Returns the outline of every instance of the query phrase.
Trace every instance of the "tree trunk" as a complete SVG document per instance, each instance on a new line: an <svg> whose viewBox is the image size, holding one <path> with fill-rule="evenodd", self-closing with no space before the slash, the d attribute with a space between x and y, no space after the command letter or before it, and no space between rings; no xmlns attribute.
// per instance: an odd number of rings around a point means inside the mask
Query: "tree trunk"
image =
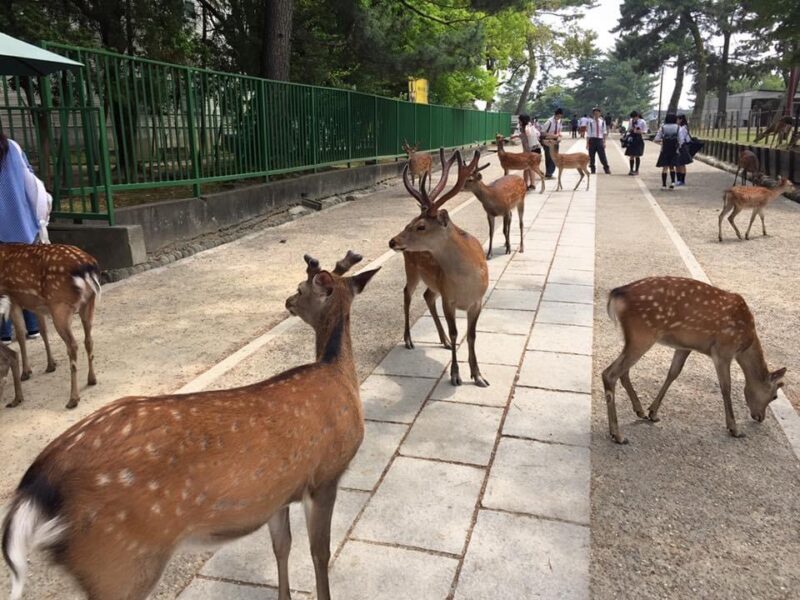
<svg viewBox="0 0 800 600"><path fill-rule="evenodd" d="M531 88L537 73L537 68L535 54L535 48L531 40L529 38L527 42L528 58L528 75L520 95L520 98L517 104L515 114L522 114L529 97Z"/></svg>
<svg viewBox="0 0 800 600"><path fill-rule="evenodd" d="M285 81L289 81L290 67L291 40L294 0L264 0L264 20L261 69L263 76L269 79Z"/></svg>
<svg viewBox="0 0 800 600"><path fill-rule="evenodd" d="M683 86L686 62L685 56L681 54L677 58L676 66L675 85L674 89L669 101L666 113L668 114L677 112Z"/></svg>
<svg viewBox="0 0 800 600"><path fill-rule="evenodd" d="M687 12L685 15L685 21L688 26L692 36L694 44L695 84L695 104L692 116L692 121L700 122L707 91L707 59L706 52L702 35L698 26L692 15Z"/></svg>
<svg viewBox="0 0 800 600"><path fill-rule="evenodd" d="M730 42L732 31L726 28L723 32L723 45L720 68L719 79L719 84L717 89L718 101L718 106L716 118L718 127L720 118L724 124L726 120L728 88L729 88L729 70L730 72L729 58Z"/></svg>

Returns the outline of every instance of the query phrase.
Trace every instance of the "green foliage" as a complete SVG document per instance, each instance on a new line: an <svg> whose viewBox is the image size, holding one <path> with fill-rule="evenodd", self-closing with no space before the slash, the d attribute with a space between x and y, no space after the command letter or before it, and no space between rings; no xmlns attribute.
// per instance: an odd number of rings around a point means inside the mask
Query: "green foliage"
<svg viewBox="0 0 800 600"><path fill-rule="evenodd" d="M574 90L575 107L580 114L589 113L594 106L600 106L604 113L617 116L627 114L632 110L644 111L651 106L657 83L655 75L637 73L635 60L619 60L611 56L601 56L584 61L570 76L581 81Z"/></svg>

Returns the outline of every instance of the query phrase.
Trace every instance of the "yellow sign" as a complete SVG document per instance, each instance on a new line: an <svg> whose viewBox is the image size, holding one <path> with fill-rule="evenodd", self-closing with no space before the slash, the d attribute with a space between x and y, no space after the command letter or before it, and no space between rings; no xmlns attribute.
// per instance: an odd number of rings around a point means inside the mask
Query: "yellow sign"
<svg viewBox="0 0 800 600"><path fill-rule="evenodd" d="M409 78L409 100L412 102L424 104L428 104L428 81L425 79L415 79Z"/></svg>

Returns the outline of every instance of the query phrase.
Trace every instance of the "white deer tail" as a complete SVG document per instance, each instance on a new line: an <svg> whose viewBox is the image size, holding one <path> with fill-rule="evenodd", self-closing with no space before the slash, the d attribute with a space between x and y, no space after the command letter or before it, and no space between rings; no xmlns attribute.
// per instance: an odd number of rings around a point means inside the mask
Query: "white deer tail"
<svg viewBox="0 0 800 600"><path fill-rule="evenodd" d="M0 322L5 320L9 320L10 310L11 306L10 299L6 296L0 296Z"/></svg>

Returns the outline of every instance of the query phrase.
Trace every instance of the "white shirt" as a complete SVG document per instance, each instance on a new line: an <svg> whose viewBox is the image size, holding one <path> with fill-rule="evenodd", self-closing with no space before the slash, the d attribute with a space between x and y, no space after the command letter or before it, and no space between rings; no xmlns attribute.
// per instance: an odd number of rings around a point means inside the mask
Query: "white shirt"
<svg viewBox="0 0 800 600"><path fill-rule="evenodd" d="M661 141L665 138L675 138L680 136L680 129L677 124L663 124L657 133L654 139L655 143Z"/></svg>
<svg viewBox="0 0 800 600"><path fill-rule="evenodd" d="M687 143L691 140L691 136L689 134L687 125L681 125L678 132L678 136L679 146Z"/></svg>
<svg viewBox="0 0 800 600"><path fill-rule="evenodd" d="M591 118L587 126L587 138L597 138L601 139L607 137L607 130L604 118L600 117L596 120Z"/></svg>
<svg viewBox="0 0 800 600"><path fill-rule="evenodd" d="M587 117L581 117L579 121L579 126L584 127L586 127L587 126L590 119Z"/></svg>
<svg viewBox="0 0 800 600"><path fill-rule="evenodd" d="M537 128L530 124L525 128L525 133L527 136L529 147L532 150L540 147L540 134Z"/></svg>
<svg viewBox="0 0 800 600"><path fill-rule="evenodd" d="M642 134L646 134L649 130L646 121L640 118L639 119L633 120L631 122L630 128L633 133L637 128L640 129Z"/></svg>
<svg viewBox="0 0 800 600"><path fill-rule="evenodd" d="M542 133L556 135L560 134L561 130L561 120L558 120L554 117L550 117L542 128Z"/></svg>

